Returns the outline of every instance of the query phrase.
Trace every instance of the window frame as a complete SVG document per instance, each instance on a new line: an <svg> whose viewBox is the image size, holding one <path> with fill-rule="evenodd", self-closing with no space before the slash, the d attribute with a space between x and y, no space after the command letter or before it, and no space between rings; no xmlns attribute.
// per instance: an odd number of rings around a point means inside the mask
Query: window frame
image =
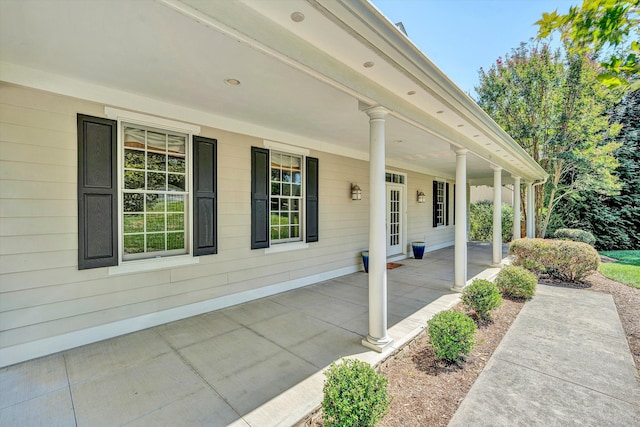
<svg viewBox="0 0 640 427"><path fill-rule="evenodd" d="M159 127L139 124L126 120L118 121L118 213L119 263L128 263L133 261L146 260L158 258L168 258L188 255L193 257L193 187L192 182L193 170L192 157L193 138L191 134ZM126 127L132 127L142 130L160 133L175 134L185 137L185 190L172 192L168 190L156 191L144 189L141 194L145 195L152 191L169 195L173 194L185 196L184 217L183 229L185 246L184 250L180 249L151 252L144 252L137 254L126 255L124 249L125 242L124 221L125 214L124 209L124 194L129 190L124 188L125 156L124 134ZM146 237L148 233L145 229L142 234ZM145 147L143 151L147 154L149 150ZM164 233L167 234L166 223ZM146 206L146 196L143 202ZM167 214L166 207L164 213ZM146 214L144 220L146 224ZM145 172L149 170L145 168Z"/></svg>
<svg viewBox="0 0 640 427"><path fill-rule="evenodd" d="M447 216L449 211L448 206L449 201L447 195L447 187L448 183L444 180L434 179L434 191L432 203L433 205L433 227L436 228L446 227L448 224ZM441 204L438 200L441 192L442 198ZM437 214L441 207L441 216L437 215Z"/></svg>
<svg viewBox="0 0 640 427"><path fill-rule="evenodd" d="M269 153L269 245L284 245L294 243L306 243L306 187L305 183L306 179L306 157L302 154L282 151L270 148ZM300 158L300 196L283 196L282 194L274 196L271 190L273 184L272 175L272 164L274 154ZM271 208L272 197L284 198L288 198L290 201L294 199L298 199L298 238L276 239L271 239L271 229L272 225L271 220L273 212ZM280 179L279 183L284 182ZM290 209L288 212L292 212Z"/></svg>
<svg viewBox="0 0 640 427"><path fill-rule="evenodd" d="M117 232L118 244L117 265L109 268L109 274L117 274L198 263L200 258L194 255L194 235L193 200L194 196L193 177L193 137L200 134L200 127L186 123L113 108L105 107L105 114L117 122L117 217ZM124 259L124 202L123 198L124 182L123 176L124 166L124 128L126 124L159 130L186 135L185 158L187 165L185 172L185 184L188 189L185 206L185 217L186 253L172 255L140 257L132 259Z"/></svg>

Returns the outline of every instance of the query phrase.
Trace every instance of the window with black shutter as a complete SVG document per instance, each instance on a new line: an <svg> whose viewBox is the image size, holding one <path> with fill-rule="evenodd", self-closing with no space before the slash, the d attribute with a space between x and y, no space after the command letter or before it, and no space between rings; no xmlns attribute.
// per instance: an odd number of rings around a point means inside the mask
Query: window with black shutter
<svg viewBox="0 0 640 427"><path fill-rule="evenodd" d="M319 237L318 222L318 159L299 154L265 148L251 147L251 204L252 208L251 221L251 249L266 248L281 244L300 242L317 242Z"/></svg>
<svg viewBox="0 0 640 427"><path fill-rule="evenodd" d="M202 255L217 253L217 227L216 172L217 165L216 140L146 125L117 121L78 115L78 147L79 269L118 265L122 262L151 258L155 259L185 254ZM121 164L118 166L118 149L121 154ZM192 215L189 206L192 201L194 206ZM120 125L120 141L117 136Z"/></svg>

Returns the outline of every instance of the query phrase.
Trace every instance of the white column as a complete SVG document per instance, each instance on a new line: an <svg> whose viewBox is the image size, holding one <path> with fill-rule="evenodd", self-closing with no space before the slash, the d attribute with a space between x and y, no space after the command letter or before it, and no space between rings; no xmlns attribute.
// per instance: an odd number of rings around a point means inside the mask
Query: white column
<svg viewBox="0 0 640 427"><path fill-rule="evenodd" d="M535 238L535 222L534 195L534 191L533 182L527 182L527 187L526 194L527 198L526 207L527 211L526 224L526 232L528 238Z"/></svg>
<svg viewBox="0 0 640 427"><path fill-rule="evenodd" d="M490 166L494 171L493 188L494 192L493 205L493 238L492 240L493 256L492 266L499 266L502 259L502 231L501 216L502 202L501 197L502 187L501 180L502 168L497 166Z"/></svg>
<svg viewBox="0 0 640 427"><path fill-rule="evenodd" d="M368 286L369 296L369 329L367 337L362 340L363 345L376 351L381 352L393 343L387 332L387 281L386 258L386 235L385 216L386 212L385 165L385 118L388 112L385 108L378 106L365 110L370 118L370 138L369 145L370 160L369 177L370 181L369 244Z"/></svg>
<svg viewBox="0 0 640 427"><path fill-rule="evenodd" d="M459 292L465 287L467 278L467 221L466 190L467 186L466 179L466 155L469 150L463 149L456 149L456 183L455 200L456 204L455 227L454 267L454 285L452 290Z"/></svg>
<svg viewBox="0 0 640 427"><path fill-rule="evenodd" d="M521 238L521 224L520 226L521 218L520 206L521 204L520 181L522 179L518 176L512 176L514 180L514 194L513 203L514 213L513 236L512 240Z"/></svg>

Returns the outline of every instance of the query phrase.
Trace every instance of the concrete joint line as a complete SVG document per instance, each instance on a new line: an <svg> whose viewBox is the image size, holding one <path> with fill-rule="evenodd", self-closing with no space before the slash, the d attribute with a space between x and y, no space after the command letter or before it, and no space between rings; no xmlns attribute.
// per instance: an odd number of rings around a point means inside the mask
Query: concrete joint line
<svg viewBox="0 0 640 427"><path fill-rule="evenodd" d="M497 357L494 352L494 357L505 363L517 366L543 375L547 377L553 378L579 387L585 389L590 390L597 393L611 398L618 401L633 405L634 406L640 407L640 403L621 399L615 396L605 393L601 391L570 380L565 378L560 377L543 372L525 365L513 362L509 360L503 359L498 356Z"/></svg>

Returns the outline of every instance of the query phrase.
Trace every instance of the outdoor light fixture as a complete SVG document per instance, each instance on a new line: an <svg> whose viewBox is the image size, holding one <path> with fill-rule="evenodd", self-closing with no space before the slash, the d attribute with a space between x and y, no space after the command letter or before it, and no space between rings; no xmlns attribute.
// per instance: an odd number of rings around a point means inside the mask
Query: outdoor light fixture
<svg viewBox="0 0 640 427"><path fill-rule="evenodd" d="M426 196L424 192L420 191L418 191L417 194L417 199L418 203L426 203Z"/></svg>
<svg viewBox="0 0 640 427"><path fill-rule="evenodd" d="M356 184L351 183L351 196L352 200L361 200L362 196L362 191L360 187Z"/></svg>

